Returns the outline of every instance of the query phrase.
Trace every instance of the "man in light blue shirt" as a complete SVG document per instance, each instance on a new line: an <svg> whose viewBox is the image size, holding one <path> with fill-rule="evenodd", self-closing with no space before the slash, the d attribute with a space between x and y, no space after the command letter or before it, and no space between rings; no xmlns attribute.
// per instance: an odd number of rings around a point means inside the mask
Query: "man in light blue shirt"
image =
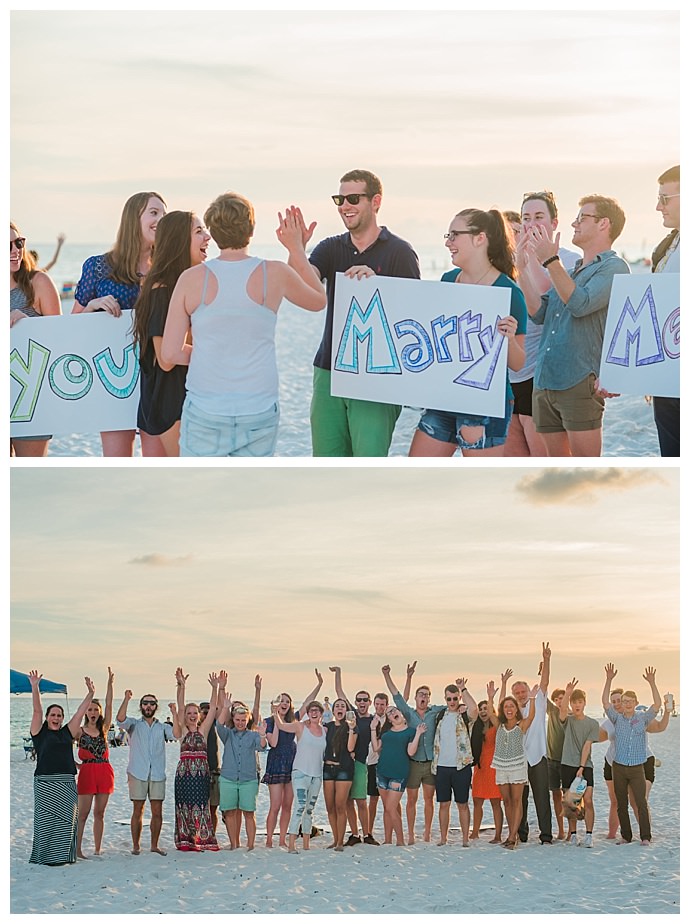
<svg viewBox="0 0 690 924"><path fill-rule="evenodd" d="M614 199L591 194L580 199L580 210L572 225L574 229L572 242L583 251L583 257L569 273L559 258L560 232L552 240L547 230L537 225L524 230L521 250L524 260L532 253L549 274L553 286L543 297L529 275L521 275L520 280L529 313L534 323L544 326L537 356L534 381L533 410L537 432L542 433L548 456L597 457L601 455L604 400L608 394L599 389L598 378L609 299L614 275L630 273L629 265L610 248L626 224L624 212Z"/></svg>
<svg viewBox="0 0 690 924"><path fill-rule="evenodd" d="M638 810L640 837L643 846L649 846L651 839L651 826L648 808L644 767L647 757L647 729L661 707L661 698L655 680L655 668L648 667L642 677L649 683L653 698L653 705L645 711L637 711L638 700L634 691L624 691L621 698L622 712L618 712L610 702L611 684L617 673L612 662L605 666L606 680L602 695L602 702L608 718L615 728L615 758L612 765L612 774L622 841L630 843L632 839L632 831L628 808L628 788L632 791Z"/></svg>
<svg viewBox="0 0 690 924"><path fill-rule="evenodd" d="M151 852L165 856L167 852L158 845L162 822L162 807L165 796L165 742L175 740L171 727L158 721L155 716L158 706L157 698L152 694L145 694L140 701L141 719L126 716L128 704L133 695L131 690L126 690L116 718L120 728L127 732L129 739L129 758L127 771L130 800L133 804L131 822L132 854L139 855L145 803L148 796L151 808Z"/></svg>

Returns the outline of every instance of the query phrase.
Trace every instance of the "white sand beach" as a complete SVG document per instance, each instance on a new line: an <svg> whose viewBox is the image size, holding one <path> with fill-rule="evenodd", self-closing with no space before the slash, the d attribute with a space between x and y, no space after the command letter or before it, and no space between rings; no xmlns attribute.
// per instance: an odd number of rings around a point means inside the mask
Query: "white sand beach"
<svg viewBox="0 0 690 924"><path fill-rule="evenodd" d="M596 818L593 849L578 848L556 841L552 847L540 847L530 801L531 839L514 852L489 844L489 829L467 849L462 848L454 809L448 847L439 847L433 842L404 847L358 845L338 854L325 849L328 837L314 838L312 851L291 856L280 848L266 849L259 834L255 851L230 851L224 831L219 831L223 851L198 855L178 852L173 847L173 778L178 745L168 746L168 786L161 843L169 852L165 858L144 850L138 858L130 854L129 810L125 773L128 748L115 748L111 753L117 785L107 809L103 856L66 867L53 868L30 865L33 819L32 777L35 766L19 748L12 748L10 762L10 911L22 914L120 914L124 913L287 914L475 914L498 913L519 915L576 913L659 914L680 912L679 719L672 719L667 732L652 737L659 764L650 800L653 836L652 846L644 848L636 838L629 846L606 840L608 800L601 769L605 746L597 744L594 749ZM262 786L257 820L259 831L263 829L267 807L266 786ZM321 796L315 814L316 825L323 826L326 816ZM85 837L85 852L93 851L89 822ZM380 808L374 835L383 835ZM485 823L492 814L485 804ZM145 829L142 846L148 843Z"/></svg>

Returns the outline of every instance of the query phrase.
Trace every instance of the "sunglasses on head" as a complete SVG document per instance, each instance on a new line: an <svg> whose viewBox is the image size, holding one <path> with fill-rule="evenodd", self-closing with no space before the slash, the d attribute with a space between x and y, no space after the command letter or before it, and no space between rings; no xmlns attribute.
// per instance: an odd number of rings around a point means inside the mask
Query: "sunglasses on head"
<svg viewBox="0 0 690 924"><path fill-rule="evenodd" d="M361 198L369 199L372 197L364 193L354 193L343 195L338 194L331 197L334 203L339 207L343 205L345 201L352 205L357 205Z"/></svg>
<svg viewBox="0 0 690 924"><path fill-rule="evenodd" d="M10 240L10 253L14 247L19 251L22 251L26 242L26 238L19 237L14 240Z"/></svg>

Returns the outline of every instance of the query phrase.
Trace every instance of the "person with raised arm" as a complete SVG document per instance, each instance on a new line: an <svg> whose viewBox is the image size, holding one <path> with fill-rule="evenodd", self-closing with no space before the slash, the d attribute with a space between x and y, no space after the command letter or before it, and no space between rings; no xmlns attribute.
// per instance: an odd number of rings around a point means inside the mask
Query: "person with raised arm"
<svg viewBox="0 0 690 924"><path fill-rule="evenodd" d="M354 774L354 752L357 739L356 718L349 708L349 704L344 698L338 697L333 702L333 721L325 725L326 735L326 746L323 764L323 792L334 842L328 846L340 853L344 848L344 841L347 824L347 802Z"/></svg>
<svg viewBox="0 0 690 924"><path fill-rule="evenodd" d="M200 709L196 703L186 702L186 683L188 676L178 667L176 672L177 690L177 702L169 704L173 720L173 733L180 742L180 756L175 776L175 818L174 841L176 849L183 851L219 850L219 846L214 832L210 809L210 786L211 780L207 754L207 742L209 733L214 724L218 705L219 691L225 692L227 674L223 671L210 673L208 679L212 692L206 717L199 723Z"/></svg>
<svg viewBox="0 0 690 924"><path fill-rule="evenodd" d="M489 699L489 719L497 728L494 755L491 766L496 770L496 782L501 792L508 826L508 835L502 846L509 849L516 849L519 838L519 830L523 815L523 792L528 780L528 762L524 746L524 738L534 720L536 712L535 701L540 687L536 685L528 692L529 710L527 717L523 715L517 700L514 696L507 696L500 700L498 714L493 710L493 698Z"/></svg>
<svg viewBox="0 0 690 924"><path fill-rule="evenodd" d="M292 772L292 784L294 792L293 808L288 829L288 853L297 854L296 839L301 827L304 851L310 849L313 811L322 785L325 749L326 749L326 734L322 724L323 707L318 701L314 700L303 705L299 715L307 715L303 721L284 722L274 706L273 714L278 730L295 733L296 748Z"/></svg>
<svg viewBox="0 0 690 924"><path fill-rule="evenodd" d="M265 721L259 722L256 731L247 728L252 716L245 705L234 700L227 693L220 704L221 711L217 718L216 729L224 745L220 777L220 806L232 849L238 848L241 822L243 816L247 832L247 851L253 850L256 836L256 811L259 783L257 771L257 751L264 751L267 746ZM225 724L229 716L232 724L229 728Z"/></svg>
<svg viewBox="0 0 690 924"><path fill-rule="evenodd" d="M150 801L151 817L150 830L151 840L150 851L164 857L168 852L158 845L162 826L162 808L165 797L165 762L166 758L165 743L174 739L172 726L160 722L155 716L159 702L154 694L144 694L139 703L141 718L135 719L127 715L128 706L133 695L132 690L127 689L115 720L129 737L129 756L127 770L129 797L133 804L131 821L132 855L141 854L141 837L146 799Z"/></svg>
<svg viewBox="0 0 690 924"><path fill-rule="evenodd" d="M611 684L617 673L613 662L605 664L606 679L602 695L602 702L607 716L614 726L616 739L616 750L612 768L613 781L622 843L632 842L632 831L628 808L629 801L628 788L632 791L637 806L640 838L643 846L649 846L651 839L651 826L647 800L644 767L647 757L647 729L661 707L661 698L655 680L655 669L649 666L642 675L650 686L653 698L653 705L644 711L636 711L637 697L633 690L624 691L621 698L622 712L618 713L609 701Z"/></svg>
<svg viewBox="0 0 690 924"><path fill-rule="evenodd" d="M104 814L110 795L114 790L114 772L109 760L109 752L107 735L111 725L112 715L114 675L108 666L108 677L104 712L99 701L93 698L86 711L84 721L75 740L78 748L79 770L77 779L78 813L77 857L86 859L82 849L82 844L85 825L93 804L94 810L93 828L94 840L94 854L100 857L104 825Z"/></svg>
<svg viewBox="0 0 690 924"><path fill-rule="evenodd" d="M88 693L68 723L64 725L64 710L59 704L48 705L44 721L40 690L42 675L33 669L29 673L33 708L30 732L37 757L34 779L34 834L30 863L53 866L76 863L77 857L78 795L75 779L76 771L73 750L73 739L78 735L81 722L94 696L95 688L91 678L84 677Z"/></svg>
<svg viewBox="0 0 690 924"><path fill-rule="evenodd" d="M428 685L420 685L415 692L415 705L414 710L409 706L393 682L390 665L383 665L382 672L387 686L396 704L410 726L415 729L420 722L426 724L426 729L421 738L414 756L411 759L410 771L407 783L406 817L408 832L408 844L415 844L416 807L421 785L424 802L424 842L430 842L434 810L435 778L431 769L434 752L435 716L446 707L442 705L430 705L431 691ZM408 696L417 661L407 667L406 691Z"/></svg>
<svg viewBox="0 0 690 924"><path fill-rule="evenodd" d="M266 821L266 847L272 847L275 828L279 820L279 846L287 847L287 830L292 811L294 795L291 781L293 765L296 750L295 733L281 730L278 726L273 715L266 719L267 739L270 750L267 756L265 772L261 782L268 784L270 805ZM296 718L291 695L283 691L272 704L285 723L292 723ZM320 691L323 681L321 674L316 669L317 684L304 700L305 704L313 701Z"/></svg>
<svg viewBox="0 0 690 924"><path fill-rule="evenodd" d="M436 715L432 765L431 769L436 779L436 797L439 807L440 847L447 844L450 816L451 795L457 804L463 847L470 847L470 826L469 797L474 759L470 739L470 725L477 719L478 711L476 702L468 691L466 678L459 678L455 684L448 684L444 692L446 707ZM466 710L461 711L461 700Z"/></svg>
<svg viewBox="0 0 690 924"><path fill-rule="evenodd" d="M371 742L371 715L369 711L372 702L370 693L363 689L356 692L354 702L344 693L342 682L342 670L338 665L329 669L335 673L335 683L336 693L348 703L348 709L355 712L357 738L354 753L354 774L347 805L347 818L352 832L344 846L351 846L362 843L379 846L373 837L369 822L369 810L367 802L367 792L368 780L367 759ZM358 835L357 814L362 830L362 837Z"/></svg>
<svg viewBox="0 0 690 924"><path fill-rule="evenodd" d="M564 728L564 737L561 762L561 774L564 810L568 819L568 840L571 845L578 846L577 829L577 815L567 803L566 795L576 777L583 777L587 785L583 795L585 828L584 846L590 849L593 845L593 828L595 815L593 800L594 774L591 752L592 743L606 740L607 736L596 720L585 715L586 696L584 692L576 688L578 681L574 678L566 686L559 708L560 721Z"/></svg>
<svg viewBox="0 0 690 924"><path fill-rule="evenodd" d="M279 382L275 348L276 317L284 299L307 311L318 312L326 306L326 292L309 264L304 247L300 219L294 206L278 216L277 240L288 250L288 263L251 257L249 247L255 225L254 209L250 201L236 193L225 193L216 198L206 211L203 219L220 251L219 256L201 266L194 266L182 272L173 290L161 346L163 363L189 366L180 429L180 456L210 457L274 455L279 421Z"/></svg>
<svg viewBox="0 0 690 924"><path fill-rule="evenodd" d="M548 642L542 644L542 657L539 668L540 681L538 685L535 706L535 721L530 724L524 740L524 750L527 757L529 787L525 786L523 790L523 808L519 834L520 839L523 843L527 841L529 833L527 817L528 796L531 788L540 832L539 839L542 844L551 844L553 839L551 804L549 785L546 730L547 694L550 677L551 651ZM524 716L527 709L531 687L524 681L515 681L510 688ZM508 669L501 677L502 683L499 701L505 697L507 680L512 676L512 670Z"/></svg>
<svg viewBox="0 0 690 924"><path fill-rule="evenodd" d="M385 730L380 730L377 716L370 718L371 744L379 754L377 769L377 782L384 809L384 844L392 844L394 833L398 846L405 846L400 804L409 773L410 760L416 751L422 734L426 731L426 724L420 723L413 729L409 727L402 713L397 706L390 706L386 711L386 717L390 727Z"/></svg>
<svg viewBox="0 0 690 924"><path fill-rule="evenodd" d="M473 756L475 760L472 779L473 815L470 839L479 839L483 815L483 804L486 799L490 800L495 826L495 836L488 843L497 844L502 843L503 815L501 793L496 782L496 770L491 766L495 749L496 727L490 720L489 714L496 694L496 690L493 680L487 686L487 699L478 702L478 717L473 726L470 737Z"/></svg>

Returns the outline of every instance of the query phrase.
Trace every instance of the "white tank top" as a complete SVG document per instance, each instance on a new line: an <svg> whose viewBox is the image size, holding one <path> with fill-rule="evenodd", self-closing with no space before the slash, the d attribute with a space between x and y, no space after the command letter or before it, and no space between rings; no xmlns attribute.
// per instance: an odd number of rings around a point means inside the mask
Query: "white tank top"
<svg viewBox="0 0 690 924"><path fill-rule="evenodd" d="M263 413L278 401L278 374L275 353L276 312L251 300L246 291L247 281L258 265L263 264L264 278L264 303L266 295L266 264L254 256L239 261L211 260L207 262L201 303L191 316L193 346L186 383L187 391L196 406L205 413L221 416L233 416ZM218 282L218 291L214 301L204 304L209 275L211 271Z"/></svg>
<svg viewBox="0 0 690 924"><path fill-rule="evenodd" d="M326 735L323 729L320 737L315 736L305 724L301 737L297 740L295 757L293 763L293 769L298 770L309 776L323 778L323 761L326 745Z"/></svg>

